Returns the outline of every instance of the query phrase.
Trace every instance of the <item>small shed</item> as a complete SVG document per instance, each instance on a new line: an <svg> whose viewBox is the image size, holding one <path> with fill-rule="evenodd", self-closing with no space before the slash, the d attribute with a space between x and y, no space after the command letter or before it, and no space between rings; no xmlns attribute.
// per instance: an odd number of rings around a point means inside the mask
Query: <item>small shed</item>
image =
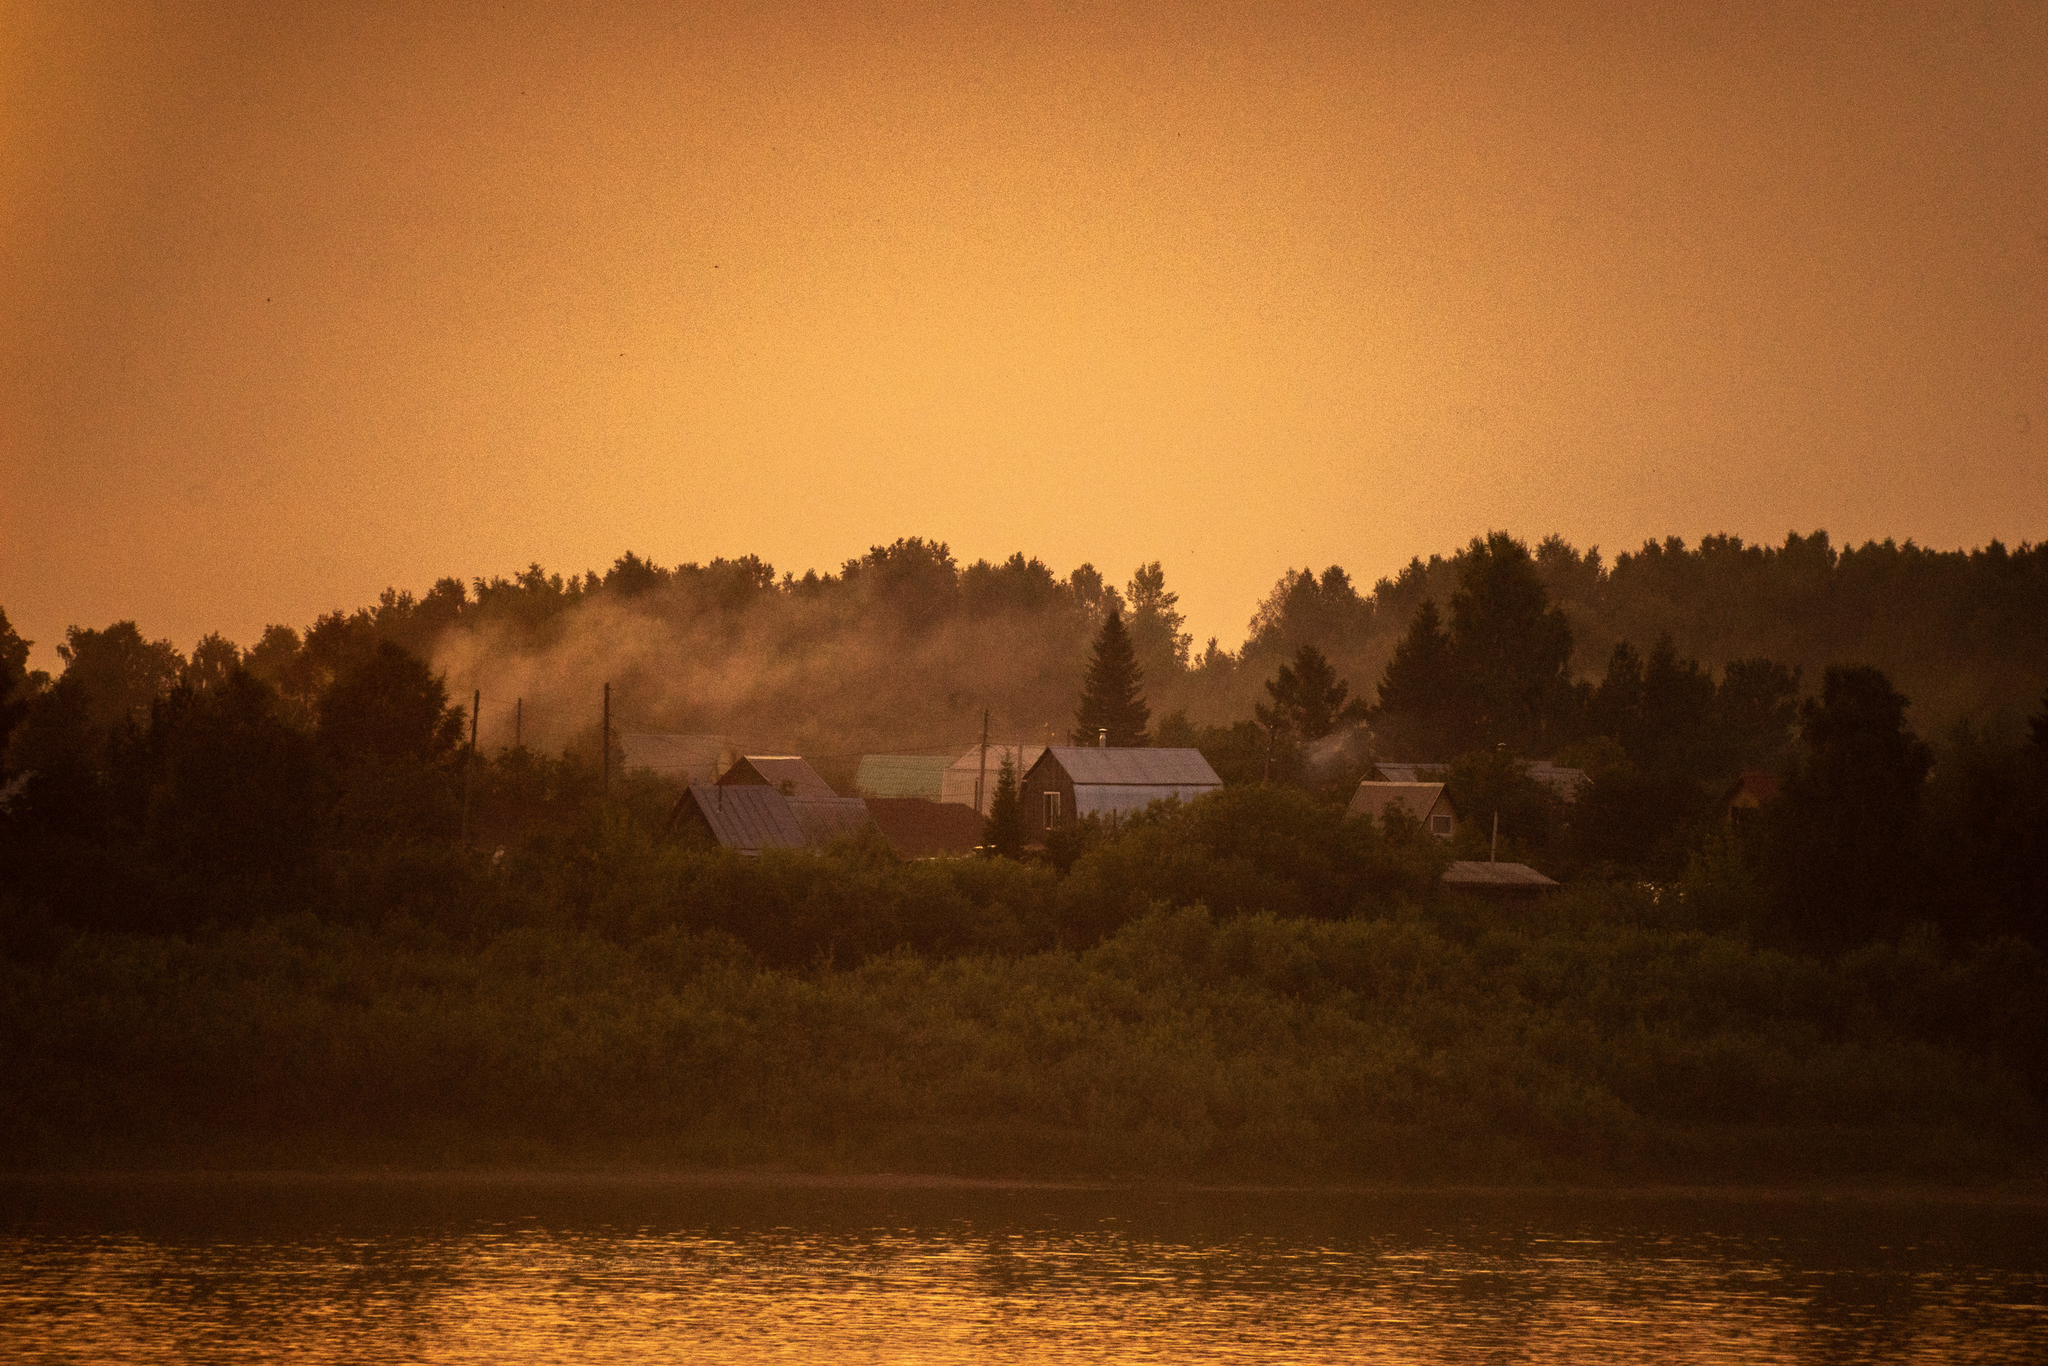
<svg viewBox="0 0 2048 1366"><path fill-rule="evenodd" d="M1046 751L1044 745L1002 744L991 743L986 750L986 767L984 773L982 749L978 744L950 763L945 773L939 799L944 802L962 804L979 810L982 815L989 815L1003 760L1006 756L1012 761L1021 788L1024 776ZM977 808L976 797L977 783L980 789L980 800Z"/></svg>
<svg viewBox="0 0 2048 1366"><path fill-rule="evenodd" d="M1557 888L1559 883L1525 864L1487 861L1455 861L1442 876L1442 884L1453 890L1500 900L1533 900Z"/></svg>
<svg viewBox="0 0 2048 1366"><path fill-rule="evenodd" d="M895 853L905 860L973 854L981 842L984 818L969 805L937 802L915 797L867 799L867 808L874 822Z"/></svg>
<svg viewBox="0 0 2048 1366"><path fill-rule="evenodd" d="M1347 814L1365 817L1384 826L1388 810L1398 810L1424 830L1439 839L1450 840L1456 832L1455 813L1443 782L1397 781L1376 782L1368 780L1360 783L1347 807Z"/></svg>
<svg viewBox="0 0 2048 1366"><path fill-rule="evenodd" d="M1197 748L1121 748L1048 746L1023 778L1021 795L1027 839L1042 840L1049 831L1089 816L1117 816L1142 810L1155 801L1173 799L1188 801L1221 788L1221 781Z"/></svg>
<svg viewBox="0 0 2048 1366"><path fill-rule="evenodd" d="M801 757L792 755L749 755L741 758L716 780L719 786L767 786L797 800L838 800L840 795Z"/></svg>
<svg viewBox="0 0 2048 1366"><path fill-rule="evenodd" d="M861 756L853 785L858 796L872 798L921 798L933 801L942 800L943 780L953 760L950 755L870 754Z"/></svg>
<svg viewBox="0 0 2048 1366"><path fill-rule="evenodd" d="M787 798L777 789L761 785L727 785L692 784L679 800L669 819L670 828L697 826L720 845L750 856L769 848L803 849L809 847L807 836Z"/></svg>

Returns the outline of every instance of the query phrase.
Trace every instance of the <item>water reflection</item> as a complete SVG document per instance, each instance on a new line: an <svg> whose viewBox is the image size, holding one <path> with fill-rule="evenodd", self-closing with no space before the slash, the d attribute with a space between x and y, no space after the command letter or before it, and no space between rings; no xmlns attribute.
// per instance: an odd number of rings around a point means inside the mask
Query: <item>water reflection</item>
<svg viewBox="0 0 2048 1366"><path fill-rule="evenodd" d="M2048 1284L2035 1209L1885 1202L1440 1195L1394 1197L1093 1191L727 1187L608 1181L282 1180L25 1182L0 1188L0 1356L10 1360L429 1361L1400 1361L2038 1361L2048 1347Z"/></svg>

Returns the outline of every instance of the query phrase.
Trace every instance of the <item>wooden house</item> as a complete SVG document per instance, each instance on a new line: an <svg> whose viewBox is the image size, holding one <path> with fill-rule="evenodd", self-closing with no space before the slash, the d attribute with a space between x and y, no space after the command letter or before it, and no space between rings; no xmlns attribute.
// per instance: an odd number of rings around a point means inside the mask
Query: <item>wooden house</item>
<svg viewBox="0 0 2048 1366"><path fill-rule="evenodd" d="M1347 814L1364 817L1384 826L1389 810L1398 811L1437 839L1450 840L1456 832L1456 815L1443 783L1418 781L1367 781L1360 783L1347 807Z"/></svg>
<svg viewBox="0 0 2048 1366"><path fill-rule="evenodd" d="M1091 816L1112 817L1140 811L1155 801L1173 799L1188 801L1221 788L1221 781L1197 748L1124 748L1048 746L1025 774L1020 787L1027 841L1042 841L1050 831Z"/></svg>

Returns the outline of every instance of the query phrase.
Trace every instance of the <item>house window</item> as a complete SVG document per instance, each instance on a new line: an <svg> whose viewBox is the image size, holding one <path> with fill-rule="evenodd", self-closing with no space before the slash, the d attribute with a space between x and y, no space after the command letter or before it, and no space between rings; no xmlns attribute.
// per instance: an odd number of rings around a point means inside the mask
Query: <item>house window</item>
<svg viewBox="0 0 2048 1366"><path fill-rule="evenodd" d="M1048 791L1043 794L1044 802L1044 825L1048 830L1058 825L1061 815L1061 793L1057 791Z"/></svg>
<svg viewBox="0 0 2048 1366"><path fill-rule="evenodd" d="M1451 837L1453 821L1451 815L1440 814L1431 816L1430 821L1431 833L1438 838L1447 839Z"/></svg>

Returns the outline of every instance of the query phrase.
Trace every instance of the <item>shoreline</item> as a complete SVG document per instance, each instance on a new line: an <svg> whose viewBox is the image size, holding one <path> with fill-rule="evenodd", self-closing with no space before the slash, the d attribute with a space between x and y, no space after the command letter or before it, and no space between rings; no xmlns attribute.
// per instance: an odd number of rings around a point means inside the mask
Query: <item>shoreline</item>
<svg viewBox="0 0 2048 1366"><path fill-rule="evenodd" d="M2048 1179L1959 1184L1846 1182L1661 1184L1393 1183L1275 1183L1172 1181L1104 1178L1071 1179L972 1177L923 1173L809 1173L777 1170L565 1169L230 1169L166 1168L0 1172L0 1190L230 1187L244 1189L438 1188L443 1190L588 1189L729 1192L1016 1193L1378 1199L1588 1200L1606 1202L1937 1204L1967 1206L2048 1207Z"/></svg>

